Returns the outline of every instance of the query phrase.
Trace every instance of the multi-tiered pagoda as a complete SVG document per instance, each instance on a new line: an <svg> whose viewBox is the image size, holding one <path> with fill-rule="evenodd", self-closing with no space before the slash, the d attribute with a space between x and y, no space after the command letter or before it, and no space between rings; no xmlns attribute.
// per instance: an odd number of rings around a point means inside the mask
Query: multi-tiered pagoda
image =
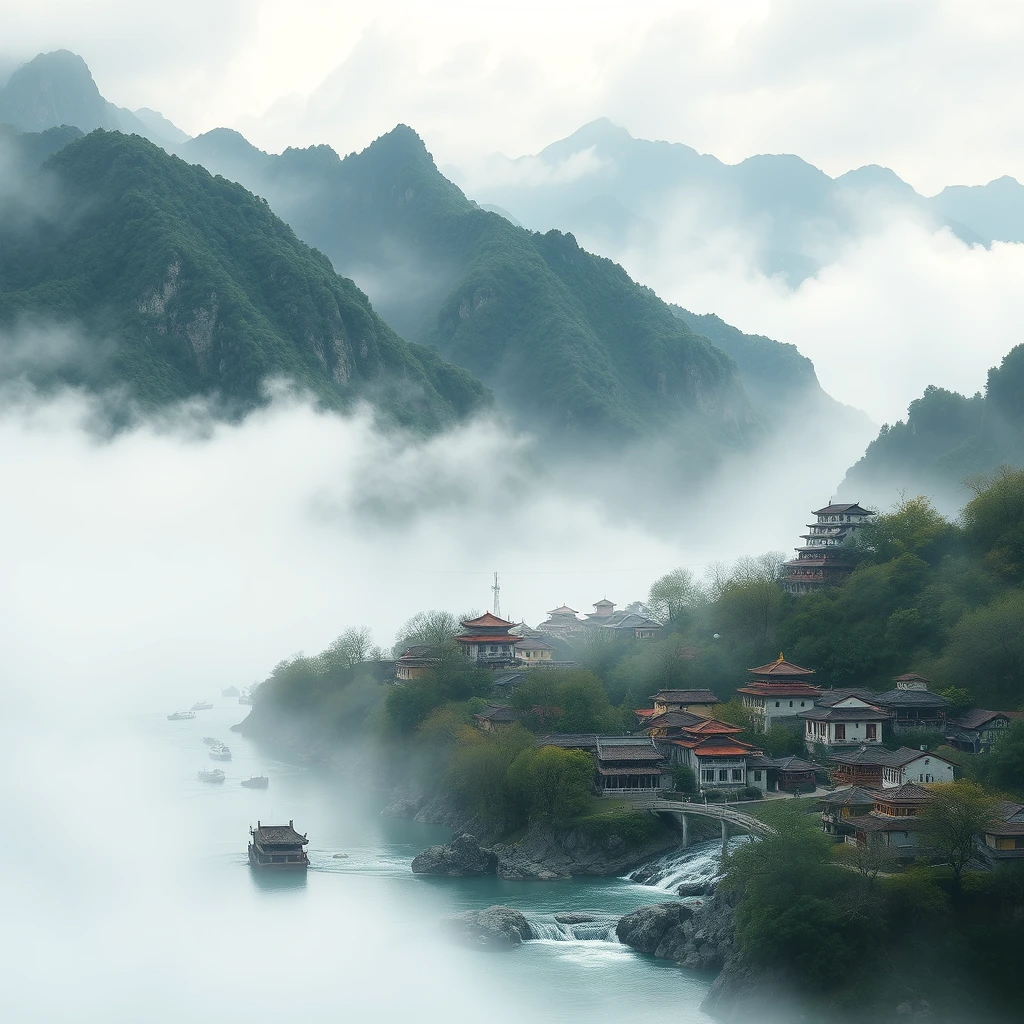
<svg viewBox="0 0 1024 1024"><path fill-rule="evenodd" d="M455 637L467 657L480 667L497 668L514 665L516 661L515 644L522 640L521 636L509 633L516 627L514 623L488 612L483 615L473 619L461 621L463 632Z"/></svg>
<svg viewBox="0 0 1024 1024"><path fill-rule="evenodd" d="M873 521L877 513L856 503L848 504L831 504L812 513L817 521L808 525L809 533L801 536L806 544L795 549L798 557L785 563L783 585L791 594L802 595L820 590L825 587L842 583L854 568L855 563L848 545L857 530Z"/></svg>

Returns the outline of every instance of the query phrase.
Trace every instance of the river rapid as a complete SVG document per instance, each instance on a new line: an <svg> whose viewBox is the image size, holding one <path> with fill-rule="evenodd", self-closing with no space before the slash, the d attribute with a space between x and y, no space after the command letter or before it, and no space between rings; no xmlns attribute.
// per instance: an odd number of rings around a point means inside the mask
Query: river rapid
<svg viewBox="0 0 1024 1024"><path fill-rule="evenodd" d="M544 883L414 877L409 862L423 847L449 838L448 830L380 816L381 799L336 773L277 760L257 743L228 730L248 712L231 699L208 697L216 705L189 721L166 721L174 707L92 709L41 717L37 708L14 714L3 723L4 752L13 783L2 800L8 835L0 851L6 920L0 947L6 982L0 989L0 1016L9 1021L240 1021L258 1015L309 1021L359 1020L494 1021L649 1021L655 1017L704 1024L711 1020L698 1009L710 980L635 953L614 940L613 918L641 905L673 897L674 885L715 873L717 842L663 859L646 885L627 879L576 879ZM541 939L500 955L450 945L438 923L445 914L504 903L524 912ZM245 858L250 823L289 821L309 836L310 869L303 877L252 873ZM584 909L608 915L605 923L568 927L555 922L555 912ZM228 742L234 758L226 764L209 760L206 735ZM224 784L201 783L196 772L215 766L226 771ZM270 776L266 791L239 786L252 773Z"/></svg>

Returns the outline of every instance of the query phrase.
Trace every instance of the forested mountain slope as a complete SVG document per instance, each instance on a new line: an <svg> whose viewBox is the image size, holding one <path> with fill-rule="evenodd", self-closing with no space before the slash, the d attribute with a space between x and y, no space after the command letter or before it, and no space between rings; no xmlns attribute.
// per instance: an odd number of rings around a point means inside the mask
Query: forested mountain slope
<svg viewBox="0 0 1024 1024"><path fill-rule="evenodd" d="M1024 345L1018 345L1007 354L1000 366L989 371L985 393L968 397L936 387L929 387L921 398L911 402L906 420L883 426L878 437L870 444L863 458L849 470L841 490L846 494L898 489L914 493L936 494L945 506L961 504L971 495L964 482L1002 466L1024 467Z"/></svg>
<svg viewBox="0 0 1024 1024"><path fill-rule="evenodd" d="M401 125L362 152L341 159L327 146L288 151L273 158L248 145L237 133L219 130L180 146L181 156L236 178L265 197L301 236L328 254L338 269L359 281L391 325L410 338L435 344L444 356L479 375L520 422L549 431L551 439L639 439L677 428L681 447L742 446L759 428L731 360L692 332L655 294L632 281L619 266L581 250L570 234L534 234L476 206L439 172L415 131Z"/></svg>
<svg viewBox="0 0 1024 1024"><path fill-rule="evenodd" d="M142 404L153 405L212 392L240 410L260 402L264 381L273 375L290 378L332 407L344 408L367 396L392 419L413 427L437 428L487 402L487 390L467 372L445 363L434 350L405 343L372 309L365 295L350 281L338 276L327 258L304 244L264 203L241 187L178 159L137 136L97 131L64 147L38 170L22 200L33 216L7 219L0 228L0 325L16 335L38 325L71 327L85 339L73 359L31 367L28 375L42 385L64 380L102 390L127 385Z"/></svg>

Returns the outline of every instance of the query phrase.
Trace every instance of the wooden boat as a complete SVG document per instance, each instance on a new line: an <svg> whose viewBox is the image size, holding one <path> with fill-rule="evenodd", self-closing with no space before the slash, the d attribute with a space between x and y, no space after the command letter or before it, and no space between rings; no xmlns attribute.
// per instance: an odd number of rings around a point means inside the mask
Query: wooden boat
<svg viewBox="0 0 1024 1024"><path fill-rule="evenodd" d="M247 788L258 789L266 789L269 785L269 779L265 776L253 776L246 780L242 780L240 785Z"/></svg>
<svg viewBox="0 0 1024 1024"><path fill-rule="evenodd" d="M203 782L212 783L223 783L225 780L225 773L219 769L201 769L198 773L198 780Z"/></svg>
<svg viewBox="0 0 1024 1024"><path fill-rule="evenodd" d="M167 720L172 721L193 719L197 716L194 711L191 710L187 711L180 711L167 715Z"/></svg>
<svg viewBox="0 0 1024 1024"><path fill-rule="evenodd" d="M303 848L309 841L306 835L298 833L294 828L294 822L290 820L287 826L263 826L259 821L255 829L250 827L251 841L248 847L248 854L251 867L263 870L305 870L309 863L308 856Z"/></svg>
<svg viewBox="0 0 1024 1024"><path fill-rule="evenodd" d="M209 749L209 758L220 761L230 761L232 756L229 748L224 743L219 743Z"/></svg>
<svg viewBox="0 0 1024 1024"><path fill-rule="evenodd" d="M192 706L191 710L194 711L207 710L213 707L212 703L206 702L197 702Z"/></svg>

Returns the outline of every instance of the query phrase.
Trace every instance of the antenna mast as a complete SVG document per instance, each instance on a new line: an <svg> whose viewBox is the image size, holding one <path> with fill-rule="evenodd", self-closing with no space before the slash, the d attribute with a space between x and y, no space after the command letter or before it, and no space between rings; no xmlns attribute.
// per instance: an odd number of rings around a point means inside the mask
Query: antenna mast
<svg viewBox="0 0 1024 1024"><path fill-rule="evenodd" d="M495 570L494 577L494 582L491 588L493 597L493 606L492 610L494 615L500 617L500 587L498 574Z"/></svg>

